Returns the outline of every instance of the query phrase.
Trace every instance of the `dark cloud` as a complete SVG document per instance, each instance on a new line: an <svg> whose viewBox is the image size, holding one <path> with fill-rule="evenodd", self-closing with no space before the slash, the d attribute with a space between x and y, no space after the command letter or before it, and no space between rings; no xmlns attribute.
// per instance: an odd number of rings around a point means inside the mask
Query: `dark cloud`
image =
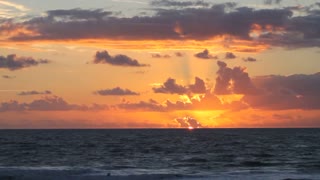
<svg viewBox="0 0 320 180"><path fill-rule="evenodd" d="M52 94L52 92L48 90L42 92L38 91L24 91L17 94L23 96L34 95L47 95Z"/></svg>
<svg viewBox="0 0 320 180"><path fill-rule="evenodd" d="M288 76L262 76L253 78L252 81L254 85L259 91L254 94L247 93L242 99L243 103L244 102L253 108L262 109L275 109L279 110L292 109L320 109L320 98L318 93L320 90L320 73L315 73L317 74L305 75L300 74Z"/></svg>
<svg viewBox="0 0 320 180"><path fill-rule="evenodd" d="M71 104L67 102L63 99L59 97L55 96L50 96L52 97L43 97L45 98L35 100L29 103L20 103L16 101L14 101L4 102L0 103L0 112L13 111L73 111L84 111L93 110L91 111L107 109L110 108L106 105L104 105L94 104L90 106L83 105Z"/></svg>
<svg viewBox="0 0 320 180"><path fill-rule="evenodd" d="M243 61L248 62L256 62L258 60L255 58L249 57L247 58L243 58Z"/></svg>
<svg viewBox="0 0 320 180"><path fill-rule="evenodd" d="M234 59L238 57L233 53L231 52L226 52L225 57L225 59Z"/></svg>
<svg viewBox="0 0 320 180"><path fill-rule="evenodd" d="M205 7L209 6L209 3L207 3L201 0L193 1L183 1L167 0L152 0L150 4L153 6L162 6L171 7L169 6L179 7L196 6L205 6Z"/></svg>
<svg viewBox="0 0 320 180"><path fill-rule="evenodd" d="M124 102L122 103L117 105L117 107L121 109L132 110L136 110L153 111L164 111L165 109L162 105L157 102L157 101L150 99L150 100L146 102L147 101L141 101L137 103Z"/></svg>
<svg viewBox="0 0 320 180"><path fill-rule="evenodd" d="M248 74L248 73L245 72L245 68L239 67L229 68L225 62L219 61L217 63L219 67L219 69L217 72L216 84L214 90L215 94L233 94L231 93L240 94L253 94L257 92L257 90L253 84Z"/></svg>
<svg viewBox="0 0 320 180"><path fill-rule="evenodd" d="M153 90L155 93L174 94L185 94L192 93L199 94L206 93L206 86L204 81L198 77L195 77L195 83L188 86L179 85L177 84L175 79L169 78L168 78L166 82L165 81L161 87L153 88Z"/></svg>
<svg viewBox="0 0 320 180"><path fill-rule="evenodd" d="M15 76L3 75L2 77L6 79L11 79L15 78Z"/></svg>
<svg viewBox="0 0 320 180"><path fill-rule="evenodd" d="M120 96L135 95L139 95L139 93L132 91L128 89L123 89L119 87L118 87L111 89L99 90L94 93L96 94L104 96L108 96L112 95L116 96Z"/></svg>
<svg viewBox="0 0 320 180"><path fill-rule="evenodd" d="M205 50L194 55L196 57L202 59L218 59L218 57L216 56L212 56L206 48Z"/></svg>
<svg viewBox="0 0 320 180"><path fill-rule="evenodd" d="M36 66L40 64L48 64L49 62L49 61L45 59L41 59L37 60L31 57L18 57L18 56L14 54L11 54L6 56L0 56L0 68L8 69L12 71L21 69L33 66Z"/></svg>
<svg viewBox="0 0 320 180"><path fill-rule="evenodd" d="M164 82L162 86L157 88L153 88L153 91L156 93L174 94L184 94L188 92L188 89L185 87L181 85L179 85L177 84L175 79L169 78L168 78L166 82Z"/></svg>
<svg viewBox="0 0 320 180"><path fill-rule="evenodd" d="M151 54L152 58L171 58L171 56L167 54L163 55L159 54L152 54L152 56Z"/></svg>
<svg viewBox="0 0 320 180"><path fill-rule="evenodd" d="M206 93L206 87L205 82L201 79L197 77L195 77L195 84L191 85L189 85L189 88L192 93L196 93L197 94L202 93Z"/></svg>
<svg viewBox="0 0 320 180"><path fill-rule="evenodd" d="M99 51L97 52L96 52L94 61L93 62L93 63L98 64L108 64L116 66L136 67L140 67L149 66L146 64L141 64L136 60L129 57L125 55L120 54L118 55L112 56L111 57L107 51Z"/></svg>
<svg viewBox="0 0 320 180"><path fill-rule="evenodd" d="M225 3L211 6L182 8L164 9L158 8L153 15L145 16L137 16L124 18L118 17L110 12L101 10L85 10L81 9L59 10L48 11L47 16L37 17L24 22L17 22L10 20L6 20L0 27L0 33L5 34L11 34L9 40L14 41L45 40L67 40L90 39L134 40L179 40L183 39L202 40L225 35L229 35L235 38L266 44L277 46L297 48L302 47L319 47L320 32L319 20L320 22L319 9L320 7L315 5L310 9L304 9L303 15L297 16L293 16L294 9L289 7L270 9L257 9L246 7L237 7L235 3ZM251 35L254 25L259 25L260 32L253 37ZM168 3L176 1L156 1ZM195 4L195 2L179 2L182 3L190 3ZM271 3L280 2L276 0ZM9 33L11 32L22 32L20 33Z"/></svg>
<svg viewBox="0 0 320 180"><path fill-rule="evenodd" d="M227 34L248 40L252 25L253 24L269 25L283 27L289 22L292 12L286 9L262 9L257 10L245 7L240 8L236 8L234 3L226 3L224 4L218 4L208 8L165 9L157 9L155 14L151 16L138 16L126 18L120 18L112 15L108 12L93 10L56 10L43 17L37 17L25 22L11 25L12 29L22 27L36 33L22 34L18 34L11 37L11 40L21 41L26 40L48 40L79 39L99 39L97 38L120 40L118 39L131 40L141 40L150 39L154 40L167 39L194 39L198 40L209 39L213 37ZM175 29L177 21L183 31L184 36L176 32ZM70 16L74 13L77 15ZM8 27L4 25L2 28Z"/></svg>

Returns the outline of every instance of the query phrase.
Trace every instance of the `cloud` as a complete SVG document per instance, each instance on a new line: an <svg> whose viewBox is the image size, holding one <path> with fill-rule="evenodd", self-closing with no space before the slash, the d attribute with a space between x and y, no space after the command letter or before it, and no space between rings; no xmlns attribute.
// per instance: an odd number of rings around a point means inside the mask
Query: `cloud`
<svg viewBox="0 0 320 180"><path fill-rule="evenodd" d="M48 64L49 62L49 61L45 59L41 59L37 60L31 57L18 57L18 56L14 54L11 54L6 56L0 56L0 68L7 69L12 70L10 71L18 70L29 67L34 66L36 66L40 64Z"/></svg>
<svg viewBox="0 0 320 180"><path fill-rule="evenodd" d="M201 59L218 59L218 57L216 56L212 56L206 48L203 52L196 53L194 56Z"/></svg>
<svg viewBox="0 0 320 180"><path fill-rule="evenodd" d="M135 67L139 67L150 66L146 64L141 64L136 60L129 57L125 55L120 54L118 55L112 56L111 57L107 51L99 51L97 52L96 53L95 58L93 62L95 64L109 64L115 66Z"/></svg>
<svg viewBox="0 0 320 180"><path fill-rule="evenodd" d="M91 111L104 110L109 108L109 106L105 105L94 104L90 106L73 104L70 104L60 97L54 96L51 96L47 97L43 97L45 98L35 100L29 103L19 103L18 101L14 101L4 102L0 103L0 112L15 111L87 111Z"/></svg>
<svg viewBox="0 0 320 180"><path fill-rule="evenodd" d="M15 78L15 76L3 75L2 77L6 79L11 79Z"/></svg>
<svg viewBox="0 0 320 180"><path fill-rule="evenodd" d="M168 7L172 6L176 7L180 7L197 6L209 6L209 3L207 3L201 0L193 1L195 2L189 1L183 1L167 0L152 0L150 4L153 6L163 6Z"/></svg>
<svg viewBox="0 0 320 180"><path fill-rule="evenodd" d="M152 58L171 58L171 56L167 54L163 55L159 54L152 54L152 56L151 54Z"/></svg>
<svg viewBox="0 0 320 180"><path fill-rule="evenodd" d="M33 91L35 90L31 91L24 91L17 94L21 96L37 95L47 95L52 94L52 92L48 90L42 92L38 91Z"/></svg>
<svg viewBox="0 0 320 180"><path fill-rule="evenodd" d="M175 79L171 78L169 78L159 87L154 87L153 90L155 93L174 94L179 94L179 95L191 93L199 94L207 92L206 91L206 86L204 81L198 77L195 77L195 84L192 84L188 86L185 86L177 84Z"/></svg>
<svg viewBox="0 0 320 180"><path fill-rule="evenodd" d="M197 120L191 117L187 116L185 117L176 118L175 120L178 124L179 122L180 127L183 128L190 128L188 127L197 128L201 128L202 126Z"/></svg>
<svg viewBox="0 0 320 180"><path fill-rule="evenodd" d="M251 106L256 108L267 109L320 109L320 98L318 93L320 90L320 72L315 74L307 75L298 74L289 76L262 76L254 78L253 81L256 87L260 89L259 93L254 95L249 94L244 96L243 100Z"/></svg>
<svg viewBox="0 0 320 180"><path fill-rule="evenodd" d="M248 62L256 62L258 60L255 58L249 57L247 58L243 58L243 61Z"/></svg>
<svg viewBox="0 0 320 180"><path fill-rule="evenodd" d="M119 87L118 87L111 89L99 90L94 93L102 96L111 96L109 95L118 96L122 96L135 95L139 95L139 93L132 91L128 89L123 89Z"/></svg>
<svg viewBox="0 0 320 180"><path fill-rule="evenodd" d="M162 83L164 84L160 86L162 87L154 88L153 87L153 91L156 93L175 94L183 94L187 93L188 89L185 87L181 85L179 85L177 84L175 79L169 78L168 78L166 82Z"/></svg>
<svg viewBox="0 0 320 180"><path fill-rule="evenodd" d="M219 69L217 72L216 84L215 85L214 92L221 95L226 94L253 94L257 92L256 88L252 82L248 74L248 73L245 72L245 68L239 67L229 68L225 62L219 61L217 63L218 67L219 65Z"/></svg>
<svg viewBox="0 0 320 180"><path fill-rule="evenodd" d="M238 57L233 53L231 52L226 52L225 57L225 59L234 59Z"/></svg>
<svg viewBox="0 0 320 180"><path fill-rule="evenodd" d="M58 40L80 40L84 39L93 40L93 39L124 40L209 40L215 37L228 36L235 39L240 39L260 44L275 46L295 48L306 47L320 47L320 37L319 33L320 27L315 25L320 19L318 13L320 6L313 6L312 10L303 9L304 13L298 16L293 16L295 10L289 7L277 8L256 9L243 6L239 7L234 3L224 3L210 6L200 7L176 8L164 9L162 8L152 9L156 12L149 16L119 17L114 13L100 9L92 10L77 9L48 11L46 16L35 17L29 20L22 22L9 21L0 25L0 34L6 34L9 41ZM163 1L154 1L159 3L176 4L182 3L197 4L193 2ZM180 26L177 30L177 24Z"/></svg>
<svg viewBox="0 0 320 180"><path fill-rule="evenodd" d="M160 104L156 101L152 99L150 99L150 100L146 102L147 101L141 101L137 103L124 102L122 103L117 105L118 108L128 110L135 110L152 111L160 111L160 112L165 110L165 108Z"/></svg>
<svg viewBox="0 0 320 180"><path fill-rule="evenodd" d="M201 79L197 77L195 77L195 84L189 85L189 88L192 93L198 93L196 94L206 93L206 89L207 91L206 87L205 82Z"/></svg>

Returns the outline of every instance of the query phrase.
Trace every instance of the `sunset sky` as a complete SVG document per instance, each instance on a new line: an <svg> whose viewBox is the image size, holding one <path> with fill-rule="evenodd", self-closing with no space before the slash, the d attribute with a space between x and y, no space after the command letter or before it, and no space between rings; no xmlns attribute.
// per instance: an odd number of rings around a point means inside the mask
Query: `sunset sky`
<svg viewBox="0 0 320 180"><path fill-rule="evenodd" d="M320 127L320 0L246 0L236 1L214 0L89 0L56 0L52 1L32 0L0 0L0 128L184 128L191 127L213 128L264 127Z"/></svg>

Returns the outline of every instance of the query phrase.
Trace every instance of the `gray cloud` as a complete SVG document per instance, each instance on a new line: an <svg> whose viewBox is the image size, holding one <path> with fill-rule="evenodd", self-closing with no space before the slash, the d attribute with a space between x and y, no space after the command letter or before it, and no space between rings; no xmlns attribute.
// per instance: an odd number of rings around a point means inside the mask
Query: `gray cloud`
<svg viewBox="0 0 320 180"><path fill-rule="evenodd" d="M216 56L212 56L206 48L203 52L196 53L194 56L201 59L218 59L218 57Z"/></svg>
<svg viewBox="0 0 320 180"><path fill-rule="evenodd" d="M255 58L249 57L247 58L243 58L243 61L248 62L256 62L258 60Z"/></svg>
<svg viewBox="0 0 320 180"><path fill-rule="evenodd" d="M234 59L238 57L233 53L231 52L226 52L225 57L225 59Z"/></svg>
<svg viewBox="0 0 320 180"><path fill-rule="evenodd" d="M7 56L0 56L0 68L8 69L12 71L21 69L33 66L36 66L40 64L48 64L49 62L49 61L45 59L41 59L37 60L31 57L18 57L18 56L14 54L11 54Z"/></svg>
<svg viewBox="0 0 320 180"><path fill-rule="evenodd" d="M35 33L20 33L11 36L9 40L14 41L43 40L65 40L88 39L139 40L156 40L169 39L173 40L182 39L202 40L223 35L230 35L236 38L278 46L295 48L304 47L320 47L320 34L318 33L320 29L317 25L320 20L319 11L319 6L314 5L312 10L304 9L304 14L300 16L293 16L293 12L297 10L288 7L271 9L257 9L245 7L237 7L235 3L225 3L200 8L156 9L154 14L149 16L139 16L124 18L120 18L108 11L99 10L85 10L81 9L59 10L48 11L47 16L41 17L36 17L28 21L17 23L11 20L6 20L3 26L0 26L0 33L6 33L15 31L22 28ZM254 37L250 36L253 24L257 24L261 26L262 32ZM183 36L174 30L178 22L183 33ZM158 1L161 2L174 2L172 1Z"/></svg>
<svg viewBox="0 0 320 180"><path fill-rule="evenodd" d="M124 102L122 103L117 105L117 107L121 109L132 110L139 110L156 111L164 111L165 109L162 105L157 102L157 101L150 99L150 100L146 102L147 101L141 101L137 103Z"/></svg>
<svg viewBox="0 0 320 180"><path fill-rule="evenodd" d="M29 103L19 103L18 101L14 101L4 102L0 103L0 112L15 111L88 111L92 111L108 109L110 107L106 105L104 105L94 104L90 106L83 105L71 104L67 102L63 99L59 97L55 96L50 96L52 97L43 97L45 98L35 100Z"/></svg>
<svg viewBox="0 0 320 180"><path fill-rule="evenodd" d="M97 52L96 52L94 61L93 62L93 63L98 64L108 64L116 66L136 67L140 67L149 66L146 64L141 64L136 60L129 57L125 55L120 54L118 55L112 56L111 57L107 51L99 51Z"/></svg>
<svg viewBox="0 0 320 180"><path fill-rule="evenodd" d="M48 90L42 92L38 91L33 91L35 90L31 91L24 91L17 94L21 96L36 95L47 95L52 94L52 92Z"/></svg>
<svg viewBox="0 0 320 180"><path fill-rule="evenodd" d="M117 96L122 96L135 95L139 95L139 93L132 91L128 89L123 89L119 87L118 87L111 89L99 90L94 93L100 95L104 96L108 96L112 95Z"/></svg>

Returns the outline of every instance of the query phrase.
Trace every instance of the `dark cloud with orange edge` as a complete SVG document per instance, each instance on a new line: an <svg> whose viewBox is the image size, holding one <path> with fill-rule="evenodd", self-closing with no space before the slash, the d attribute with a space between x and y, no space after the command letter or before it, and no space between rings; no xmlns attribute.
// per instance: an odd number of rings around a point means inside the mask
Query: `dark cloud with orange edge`
<svg viewBox="0 0 320 180"><path fill-rule="evenodd" d="M216 4L208 7L196 8L169 9L163 8L152 9L156 12L148 16L120 17L109 11L105 11L100 9L96 10L73 9L67 10L56 10L48 11L46 16L32 18L23 22L17 22L10 20L4 21L0 27L0 34L8 38L7 41L56 40L102 39L121 40L205 40L224 35L228 35L235 38L250 41L259 42L276 46L291 47L295 48L300 47L319 47L320 29L317 25L320 19L316 12L319 11L319 7L314 5L312 10L303 9L305 14L300 16L293 16L293 12L298 10L286 7L273 9L257 9L246 7L239 7L234 3L226 3L222 4ZM177 31L177 23L179 26L179 31Z"/></svg>
<svg viewBox="0 0 320 180"><path fill-rule="evenodd" d="M159 87L154 87L153 89L154 93L173 94L178 94L180 95L192 93L199 94L205 93L207 89L206 90L206 86L204 80L200 79L199 77L195 77L195 83L188 86L181 85L177 84L175 79L171 78L169 78Z"/></svg>

